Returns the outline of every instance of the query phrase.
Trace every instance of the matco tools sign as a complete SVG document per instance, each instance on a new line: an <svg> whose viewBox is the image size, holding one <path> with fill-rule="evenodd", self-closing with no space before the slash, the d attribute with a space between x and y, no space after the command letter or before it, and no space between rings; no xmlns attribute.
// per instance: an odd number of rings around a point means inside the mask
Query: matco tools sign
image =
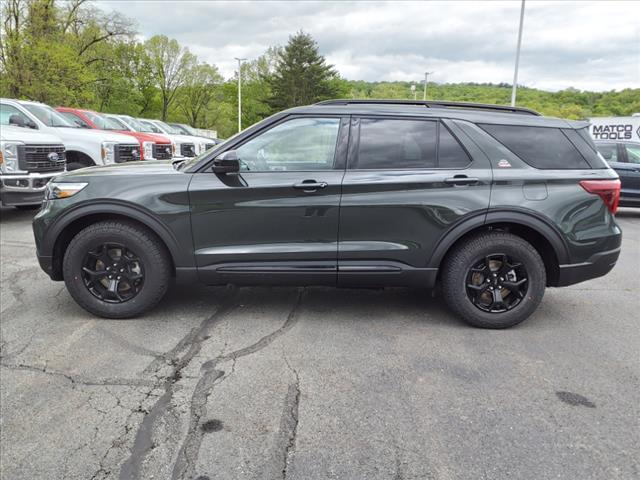
<svg viewBox="0 0 640 480"><path fill-rule="evenodd" d="M633 116L627 117L595 117L588 120L591 122L590 129L590 134L596 140L613 140L640 141L640 116Z"/></svg>

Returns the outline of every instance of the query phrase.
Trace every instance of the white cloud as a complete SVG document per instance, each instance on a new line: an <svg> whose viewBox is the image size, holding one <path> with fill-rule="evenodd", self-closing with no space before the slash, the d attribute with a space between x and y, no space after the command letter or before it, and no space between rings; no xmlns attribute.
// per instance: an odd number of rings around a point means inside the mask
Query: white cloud
<svg viewBox="0 0 640 480"><path fill-rule="evenodd" d="M290 35L301 29L312 34L318 42L321 51L345 78L371 80L420 80L425 70L435 71L432 79L437 82L512 82L512 76L520 5L520 1L488 2L205 2L122 1L110 0L97 4L105 10L115 9L135 19L144 38L160 33L175 38L207 62L216 64L224 76L231 77L236 67L234 57L256 58L272 45L284 45ZM529 0L526 7L519 83L552 90L570 87L598 90L609 90L640 86L640 2L559 2L536 2Z"/></svg>

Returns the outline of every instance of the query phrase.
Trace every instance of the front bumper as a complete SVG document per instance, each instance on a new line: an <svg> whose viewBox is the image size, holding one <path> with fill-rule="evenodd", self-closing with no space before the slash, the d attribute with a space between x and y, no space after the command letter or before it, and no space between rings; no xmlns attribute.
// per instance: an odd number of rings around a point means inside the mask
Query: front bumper
<svg viewBox="0 0 640 480"><path fill-rule="evenodd" d="M45 174L36 173L22 174L4 174L0 175L0 200L2 205L9 206L36 205L42 203L43 198L47 183L54 177L64 172L60 171L58 172L49 172Z"/></svg>
<svg viewBox="0 0 640 480"><path fill-rule="evenodd" d="M621 246L612 250L600 252L590 257L588 261L576 264L572 264L560 265L559 272L557 287L566 286L582 282L591 279L603 276L613 269L620 254Z"/></svg>

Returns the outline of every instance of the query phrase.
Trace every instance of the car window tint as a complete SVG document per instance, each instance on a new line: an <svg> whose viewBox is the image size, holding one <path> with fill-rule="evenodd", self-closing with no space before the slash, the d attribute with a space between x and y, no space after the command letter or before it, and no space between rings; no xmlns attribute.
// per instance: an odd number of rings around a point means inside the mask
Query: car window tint
<svg viewBox="0 0 640 480"><path fill-rule="evenodd" d="M438 168L465 168L471 161L471 160L466 152L444 124L440 124L438 151Z"/></svg>
<svg viewBox="0 0 640 480"><path fill-rule="evenodd" d="M10 105L4 104L0 104L0 124L5 125L18 125L14 123L16 119L14 117L14 121L10 121L11 117L15 115L16 116L22 119L23 122L25 123L29 121L26 115L25 115L16 108Z"/></svg>
<svg viewBox="0 0 640 480"><path fill-rule="evenodd" d="M481 127L524 161L535 168L544 169L579 169L590 168L590 166L578 150L562 131L558 128L523 126L502 125L480 124Z"/></svg>
<svg viewBox="0 0 640 480"><path fill-rule="evenodd" d="M627 155L627 159L629 163L640 164L640 145L624 145Z"/></svg>
<svg viewBox="0 0 640 480"><path fill-rule="evenodd" d="M617 148L616 144L597 144L597 150L607 162L618 162L617 155Z"/></svg>
<svg viewBox="0 0 640 480"><path fill-rule="evenodd" d="M92 128L90 125L81 118L75 114L71 112L61 111L63 112L59 112L60 114L72 123L76 124L77 125L81 125L85 128Z"/></svg>
<svg viewBox="0 0 640 480"><path fill-rule="evenodd" d="M375 118L361 118L360 123L360 133L355 168L360 169L388 169L435 168L437 164L437 122L433 121Z"/></svg>
<svg viewBox="0 0 640 480"><path fill-rule="evenodd" d="M340 118L297 118L282 123L255 137L236 149L242 168L249 171L283 171L324 170L333 168L334 158L340 123Z"/></svg>

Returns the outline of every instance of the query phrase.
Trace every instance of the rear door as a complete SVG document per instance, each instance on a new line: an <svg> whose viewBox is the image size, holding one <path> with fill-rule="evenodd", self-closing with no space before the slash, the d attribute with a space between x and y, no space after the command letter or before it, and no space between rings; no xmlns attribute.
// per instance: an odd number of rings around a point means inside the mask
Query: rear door
<svg viewBox="0 0 640 480"><path fill-rule="evenodd" d="M434 281L437 270L427 265L435 247L446 231L465 217L485 214L489 204L492 177L490 165L486 159L473 160L467 151L455 136L456 126L445 119L361 116L352 118L348 164L342 186L338 254L338 282L342 285L428 285Z"/></svg>

